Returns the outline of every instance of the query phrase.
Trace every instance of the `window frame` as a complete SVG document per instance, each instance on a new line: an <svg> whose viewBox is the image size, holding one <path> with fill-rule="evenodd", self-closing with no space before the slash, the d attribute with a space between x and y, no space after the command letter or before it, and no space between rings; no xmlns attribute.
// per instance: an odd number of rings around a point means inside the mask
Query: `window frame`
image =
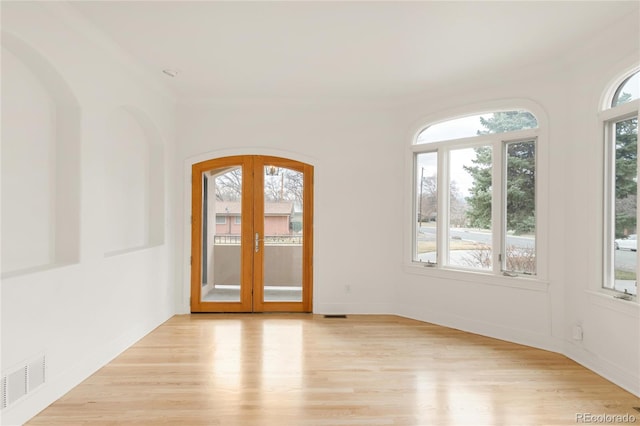
<svg viewBox="0 0 640 426"><path fill-rule="evenodd" d="M615 250L614 246L615 234L615 150L615 124L636 117L640 125L640 99L635 99L625 103L612 107L613 99L621 88L629 78L640 71L640 69L635 69L626 74L610 87L599 114L599 126L602 132L601 142L604 148L603 183L604 187L603 196L603 221L602 225L603 235L602 277L599 292L615 297L628 296L628 300L638 302L638 294L630 295L615 289ZM636 277L640 270L640 251L636 251ZM640 156L638 156L638 170L640 173ZM637 212L636 223L640 223ZM636 205L640 208L640 202L636 201Z"/></svg>
<svg viewBox="0 0 640 426"><path fill-rule="evenodd" d="M411 196L406 203L407 219L405 223L405 233L408 237L404 246L404 270L409 273L479 283L529 289L536 291L548 291L547 275L548 271L548 203L541 194L548 194L547 123L546 115L543 109L533 102L525 99L513 101L502 101L486 103L479 108L467 107L434 115L415 124L408 148L406 167L407 191ZM492 182L500 182L500 190L496 192L495 185L492 195L492 247L498 247L501 254L506 250L506 182L502 179L506 166L506 148L508 143L535 140L536 151L536 274L503 274L503 260L497 261L499 253L493 254L492 268L488 270L461 268L446 264L442 256L448 253L448 214L449 180L448 171L443 171L446 161L443 151L485 145L492 145ZM416 159L418 153L438 152L438 210L437 235L438 244L436 264L429 265L416 260L417 234L417 202L416 197L418 180ZM446 121L468 116L524 109L534 115L538 123L538 128L527 129L422 143L417 143L419 134L428 127Z"/></svg>

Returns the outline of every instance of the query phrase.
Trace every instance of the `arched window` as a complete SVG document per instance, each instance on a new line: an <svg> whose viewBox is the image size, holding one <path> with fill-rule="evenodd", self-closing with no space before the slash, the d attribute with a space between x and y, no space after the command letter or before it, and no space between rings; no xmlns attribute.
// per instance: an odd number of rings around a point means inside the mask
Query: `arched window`
<svg viewBox="0 0 640 426"><path fill-rule="evenodd" d="M413 144L414 178L413 198L414 202L412 262L435 268L468 270L516 277L537 274L536 237L537 228L536 201L536 180L538 121L534 114L526 110L516 109L456 117L427 126L417 136Z"/></svg>
<svg viewBox="0 0 640 426"><path fill-rule="evenodd" d="M637 145L639 100L640 72L637 70L615 86L612 97L606 102L606 107L601 114L604 131L605 155L605 238L605 250L603 287L627 295L637 295L637 278L638 264L637 237L638 149Z"/></svg>
<svg viewBox="0 0 640 426"><path fill-rule="evenodd" d="M538 128L537 120L533 114L524 110L513 110L511 111L506 111L472 115L448 120L433 124L421 131L416 140L417 144L456 139L468 137L473 137L484 134L493 134L509 132L519 130Z"/></svg>

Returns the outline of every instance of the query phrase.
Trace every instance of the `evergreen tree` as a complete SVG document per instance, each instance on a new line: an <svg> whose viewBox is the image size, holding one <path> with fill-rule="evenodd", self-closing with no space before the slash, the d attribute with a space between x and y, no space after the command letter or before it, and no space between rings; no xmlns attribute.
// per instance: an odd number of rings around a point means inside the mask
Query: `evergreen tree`
<svg viewBox="0 0 640 426"><path fill-rule="evenodd" d="M535 229L535 143L531 141L508 144L507 152L507 229L519 234L529 232ZM473 166L463 167L473 178L473 184L470 190L471 194L467 199L469 207L467 214L470 226L487 229L491 226L492 158L491 147L480 147L475 149L476 157L473 161ZM486 130L478 131L478 135L500 133L537 127L537 122L534 116L528 112L522 111L496 112L489 118L480 118L481 124Z"/></svg>
<svg viewBox="0 0 640 426"><path fill-rule="evenodd" d="M468 204L467 218L471 227L486 229L490 228L491 224L491 212L492 172L491 168L492 160L492 152L490 147L479 147L475 148L476 158L473 160L474 166L464 166L464 168L473 178L473 184L470 190L471 195L466 200Z"/></svg>
<svg viewBox="0 0 640 426"><path fill-rule="evenodd" d="M615 157L615 237L619 238L636 232L636 209L637 187L637 130L638 122L637 118L633 118L616 123ZM619 98L622 103L631 96L626 93Z"/></svg>

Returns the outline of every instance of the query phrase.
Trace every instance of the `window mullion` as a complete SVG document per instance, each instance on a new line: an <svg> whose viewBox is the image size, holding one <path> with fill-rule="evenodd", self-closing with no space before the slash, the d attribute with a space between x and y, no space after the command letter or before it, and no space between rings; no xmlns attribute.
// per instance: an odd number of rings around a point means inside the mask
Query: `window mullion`
<svg viewBox="0 0 640 426"><path fill-rule="evenodd" d="M506 179L503 178L504 162L504 147L501 140L495 140L492 145L492 211L492 242L493 270L494 274L500 274L503 268L502 266L506 255L505 238L504 238L506 226L506 201Z"/></svg>
<svg viewBox="0 0 640 426"><path fill-rule="evenodd" d="M438 189L438 205L437 209L438 213L437 226L437 261L440 266L449 265L449 233L450 221L448 212L449 210L449 186L450 182L449 169L449 153L447 149L440 149L438 152L438 179L437 183Z"/></svg>
<svg viewBox="0 0 640 426"><path fill-rule="evenodd" d="M604 264L604 286L612 289L614 285L615 253L614 243L615 235L615 158L616 154L615 149L615 134L612 123L605 122L604 129L605 145L605 165L604 170L605 176L604 189L606 198L604 215L605 223L604 248L605 246L606 258Z"/></svg>
<svg viewBox="0 0 640 426"><path fill-rule="evenodd" d="M640 270L640 250L636 249L635 256L636 254L636 298L638 294L637 292L638 282L638 274ZM637 135L636 138L636 170L639 171L640 169L640 157L638 154L640 150L637 143ZM636 115L638 119L636 126L636 134L640 133L640 111L636 110ZM640 212L638 208L638 199L636 196L636 224L640 223L638 219L640 216ZM637 178L636 181L636 194L640 194L640 191L638 191L639 183ZM636 233L638 232L636 229ZM615 277L614 280L615 283Z"/></svg>

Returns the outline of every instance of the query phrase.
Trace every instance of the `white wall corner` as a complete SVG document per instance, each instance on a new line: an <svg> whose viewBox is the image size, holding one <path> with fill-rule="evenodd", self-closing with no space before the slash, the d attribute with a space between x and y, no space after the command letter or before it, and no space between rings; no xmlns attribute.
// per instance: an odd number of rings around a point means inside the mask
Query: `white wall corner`
<svg viewBox="0 0 640 426"><path fill-rule="evenodd" d="M12 406L8 407L1 412L0 424L4 426L23 424L53 403L108 363L171 317L172 313L163 317L148 320L144 323L130 329L118 337L99 346L94 348L82 359L75 363L73 367L47 379L46 383L36 389L32 393L19 400Z"/></svg>
<svg viewBox="0 0 640 426"><path fill-rule="evenodd" d="M564 342L563 353L569 358L588 369L617 385L640 398L640 375L636 372L628 371L627 369L597 355L589 352L580 346L571 342Z"/></svg>

